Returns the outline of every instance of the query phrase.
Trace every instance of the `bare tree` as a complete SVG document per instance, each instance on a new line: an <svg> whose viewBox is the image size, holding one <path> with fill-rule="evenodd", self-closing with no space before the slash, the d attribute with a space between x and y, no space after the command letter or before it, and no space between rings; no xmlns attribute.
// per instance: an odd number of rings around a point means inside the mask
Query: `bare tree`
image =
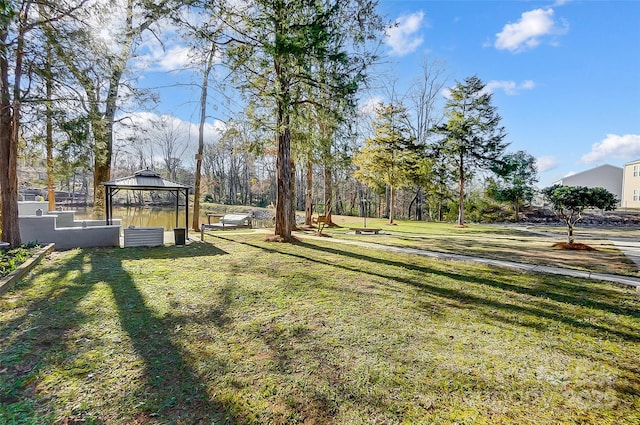
<svg viewBox="0 0 640 425"><path fill-rule="evenodd" d="M185 129L185 125L174 118L165 115L155 122L156 131L152 132L152 137L156 139L156 143L159 147L161 152L164 165L170 179L177 180L177 171L181 163L181 159L188 148L188 138L183 137L189 130Z"/></svg>
<svg viewBox="0 0 640 425"><path fill-rule="evenodd" d="M412 86L407 97L410 113L407 123L417 145L425 147L429 144L433 128L441 123L443 115L437 102L442 98L441 94L448 80L445 67L441 62L424 59L422 66L422 75ZM416 184L414 198L411 204L412 206L415 200L416 220L422 220L423 198L424 200L424 184ZM421 176L416 181L429 182L435 181L433 176ZM428 169L423 166L423 170Z"/></svg>

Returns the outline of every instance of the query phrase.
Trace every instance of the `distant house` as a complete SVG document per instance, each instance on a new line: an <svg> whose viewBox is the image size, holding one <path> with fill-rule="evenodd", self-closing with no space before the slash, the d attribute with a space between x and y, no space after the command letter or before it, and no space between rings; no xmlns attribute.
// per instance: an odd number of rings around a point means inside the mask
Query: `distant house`
<svg viewBox="0 0 640 425"><path fill-rule="evenodd" d="M623 176L623 168L606 164L582 172L565 177L554 183L567 186L601 187L607 190L616 196L618 200L622 200ZM640 160L636 162L640 167ZM640 177L637 181L640 183ZM640 189L640 185L637 188Z"/></svg>
<svg viewBox="0 0 640 425"><path fill-rule="evenodd" d="M640 209L640 159L629 162L624 165L623 174L623 188L621 200L621 206L624 208L636 208Z"/></svg>

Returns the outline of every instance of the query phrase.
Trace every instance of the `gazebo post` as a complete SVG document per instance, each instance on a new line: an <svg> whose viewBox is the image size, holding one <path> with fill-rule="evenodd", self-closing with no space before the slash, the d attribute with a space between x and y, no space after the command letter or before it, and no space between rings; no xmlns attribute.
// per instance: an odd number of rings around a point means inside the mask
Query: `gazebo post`
<svg viewBox="0 0 640 425"><path fill-rule="evenodd" d="M176 211L175 209L176 215L176 220L175 227L179 227L179 216L178 218L179 212L179 190L176 190L175 196L176 198Z"/></svg>
<svg viewBox="0 0 640 425"><path fill-rule="evenodd" d="M111 223L111 209L110 200L111 194L110 196L111 191L110 187L105 187L105 207L106 225L110 225Z"/></svg>
<svg viewBox="0 0 640 425"><path fill-rule="evenodd" d="M188 236L189 222L189 205L188 196L189 188L185 189L185 225L186 233Z"/></svg>

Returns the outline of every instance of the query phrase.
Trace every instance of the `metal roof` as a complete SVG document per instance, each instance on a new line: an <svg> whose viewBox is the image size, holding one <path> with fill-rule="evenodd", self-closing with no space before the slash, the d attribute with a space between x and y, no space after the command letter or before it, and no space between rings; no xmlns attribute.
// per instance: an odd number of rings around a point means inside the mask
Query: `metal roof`
<svg viewBox="0 0 640 425"><path fill-rule="evenodd" d="M124 177L110 181L101 183L105 186L124 189L139 190L168 190L189 189L190 186L185 185L162 178L158 172L147 169L138 171L131 176Z"/></svg>

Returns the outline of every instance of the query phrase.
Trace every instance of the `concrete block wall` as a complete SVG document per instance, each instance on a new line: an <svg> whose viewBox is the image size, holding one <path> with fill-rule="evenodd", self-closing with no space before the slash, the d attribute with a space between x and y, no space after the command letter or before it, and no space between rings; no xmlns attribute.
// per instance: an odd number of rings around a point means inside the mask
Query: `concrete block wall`
<svg viewBox="0 0 640 425"><path fill-rule="evenodd" d="M19 216L26 215L36 215L36 211L39 209L46 213L49 207L48 202L44 201L19 201L18 204L18 212Z"/></svg>
<svg viewBox="0 0 640 425"><path fill-rule="evenodd" d="M55 250L64 250L79 247L98 247L119 246L121 226L117 225L100 225L84 227L80 226L58 228L56 224L58 216L54 214L47 214L41 216L31 215L19 216L19 222L21 238L23 242L37 241L40 243L55 243Z"/></svg>
<svg viewBox="0 0 640 425"><path fill-rule="evenodd" d="M106 220L91 220L93 219L75 220L75 211L48 211L46 215L53 215L57 216L56 227L58 229L66 227L87 227L102 226L106 225ZM122 221L121 219L113 219L112 223L117 226L120 226Z"/></svg>

